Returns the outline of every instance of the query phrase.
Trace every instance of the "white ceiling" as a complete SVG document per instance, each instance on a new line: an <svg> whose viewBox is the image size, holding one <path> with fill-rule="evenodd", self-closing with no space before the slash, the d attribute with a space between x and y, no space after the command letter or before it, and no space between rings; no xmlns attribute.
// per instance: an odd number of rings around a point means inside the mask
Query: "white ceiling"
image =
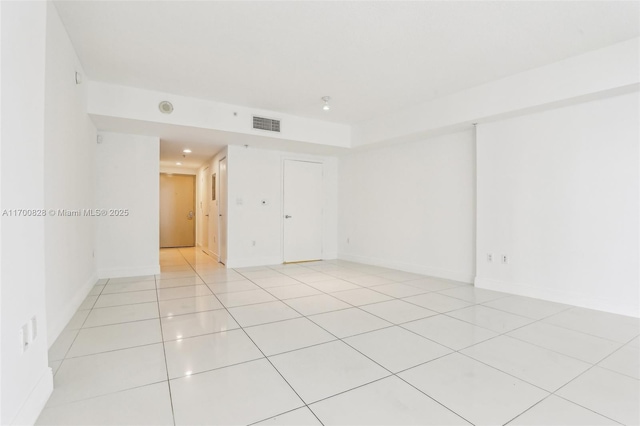
<svg viewBox="0 0 640 426"><path fill-rule="evenodd" d="M184 168L195 169L199 167L227 145L237 145L251 148L258 146L262 149L303 152L308 154L338 156L344 153L349 149L318 144L300 142L249 134L237 133L208 129L126 119L122 118L91 115L92 119L98 128L130 134L151 135L160 136L160 166L176 167L175 163L179 161ZM182 151L186 148L191 149L192 153L184 155Z"/></svg>
<svg viewBox="0 0 640 426"><path fill-rule="evenodd" d="M639 31L640 2L556 1L552 2L426 1L420 2L246 1L56 1L58 10L90 79L196 97L342 123L355 123L384 115L398 109L637 36ZM332 110L328 113L321 110L323 95L332 96Z"/></svg>

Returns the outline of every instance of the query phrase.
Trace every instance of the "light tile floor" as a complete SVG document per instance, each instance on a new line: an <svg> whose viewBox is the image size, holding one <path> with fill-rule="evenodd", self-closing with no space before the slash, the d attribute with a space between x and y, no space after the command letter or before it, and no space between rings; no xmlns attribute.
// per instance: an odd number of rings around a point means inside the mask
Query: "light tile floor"
<svg viewBox="0 0 640 426"><path fill-rule="evenodd" d="M228 270L197 249L161 250L161 275L100 280L49 351L50 365L54 371L55 389L37 424L80 425L117 424L144 425L201 425L260 424L280 425L433 424L595 425L640 423L639 323L637 319L480 289L461 283L344 261L330 261Z"/></svg>

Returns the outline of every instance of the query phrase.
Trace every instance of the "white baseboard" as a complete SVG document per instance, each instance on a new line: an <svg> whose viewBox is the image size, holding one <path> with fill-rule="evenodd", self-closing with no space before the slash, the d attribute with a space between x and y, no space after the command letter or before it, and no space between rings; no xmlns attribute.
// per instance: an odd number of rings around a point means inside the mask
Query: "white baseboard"
<svg viewBox="0 0 640 426"><path fill-rule="evenodd" d="M273 265L282 264L282 259L279 255L278 257L273 256L271 257L256 258L234 259L227 259L226 268L232 268L251 267L258 266Z"/></svg>
<svg viewBox="0 0 640 426"><path fill-rule="evenodd" d="M219 257L218 253L216 253L213 251L207 248L203 248L204 251L210 256L216 260L219 261L220 258Z"/></svg>
<svg viewBox="0 0 640 426"><path fill-rule="evenodd" d="M457 271L423 265L419 265L370 257L355 255L351 254L339 253L337 257L339 259L360 263L394 269L419 274L468 283L473 283L474 278L473 274Z"/></svg>
<svg viewBox="0 0 640 426"><path fill-rule="evenodd" d="M325 260L333 260L338 258L338 256L337 252L331 252L327 253L323 253L322 259Z"/></svg>
<svg viewBox="0 0 640 426"><path fill-rule="evenodd" d="M634 317L640 317L640 307L637 300L633 301L623 301L609 300L601 298L594 298L583 294L538 287L529 284L509 282L484 278L476 277L474 283L476 287L491 290L499 291L521 296L529 297L591 309L617 314Z"/></svg>
<svg viewBox="0 0 640 426"><path fill-rule="evenodd" d="M52 369L47 367L35 386L12 421L10 425L30 425L28 426L34 425L50 396L53 390L53 376Z"/></svg>
<svg viewBox="0 0 640 426"><path fill-rule="evenodd" d="M48 344L49 348L53 344L69 322L98 280L97 272L94 271L77 292L72 299L65 304L64 308L57 312L57 318L47 324L47 332Z"/></svg>
<svg viewBox="0 0 640 426"><path fill-rule="evenodd" d="M100 279L109 278L132 277L138 276L153 275L160 273L160 265L154 265L152 266L134 267L116 268L100 269L98 272L98 276Z"/></svg>

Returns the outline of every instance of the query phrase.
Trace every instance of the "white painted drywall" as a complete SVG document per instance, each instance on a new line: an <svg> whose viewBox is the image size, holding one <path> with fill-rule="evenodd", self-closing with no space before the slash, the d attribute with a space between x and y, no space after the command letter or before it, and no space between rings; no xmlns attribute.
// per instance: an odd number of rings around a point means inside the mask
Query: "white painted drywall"
<svg viewBox="0 0 640 426"><path fill-rule="evenodd" d="M537 110L547 109L555 105L581 102L588 98L608 97L613 93L637 90L640 80L640 38L630 40L579 55L548 65L513 75L443 97L381 117L364 122L354 126L351 146L356 147L391 140L417 140L429 134L445 132L480 121L494 120Z"/></svg>
<svg viewBox="0 0 640 426"><path fill-rule="evenodd" d="M196 234L197 238L197 244L201 246L206 252L219 261L219 243L218 238L219 216L220 182L219 161L228 155L227 148L224 148L198 169L196 180L197 228ZM210 175L215 173L216 177L216 201L210 199L211 192L206 190L211 178ZM208 230L208 239L206 247L204 245L204 220L208 221L207 232ZM209 216L205 216L208 207Z"/></svg>
<svg viewBox="0 0 640 426"><path fill-rule="evenodd" d="M464 131L415 142L357 152L340 159L339 197L339 258L468 282L472 282L474 274L475 166L473 130Z"/></svg>
<svg viewBox="0 0 640 426"><path fill-rule="evenodd" d="M477 134L477 271L476 286L494 289L628 315L639 316L638 182L639 168L638 160L640 117L638 92L477 126ZM508 264L504 265L496 257L508 255ZM487 253L494 253L494 262L488 263L486 259Z"/></svg>
<svg viewBox="0 0 640 426"><path fill-rule="evenodd" d="M284 159L301 159L322 162L324 174L323 186L324 196L323 258L327 259L336 258L337 188L337 159L330 157L300 155L277 151L228 146L228 177L229 181L228 196L228 267L250 266L282 263L282 163ZM262 205L262 200L266 200L266 205Z"/></svg>
<svg viewBox="0 0 640 426"><path fill-rule="evenodd" d="M204 237L205 227L205 219L208 226L208 216L210 208L210 202L207 198L206 186L208 185L206 176L209 174L211 166L210 165L211 161L208 161L197 170L196 177L196 245L204 250L208 250L208 245L204 248L205 235Z"/></svg>
<svg viewBox="0 0 640 426"><path fill-rule="evenodd" d="M47 324L45 294L45 282L44 217L20 217L2 216L1 279L2 283L0 348L1 362L0 404L1 408L0 424L33 424L53 389L53 377L47 361ZM1 209L44 209L44 175L43 170L44 136L46 13L47 2L0 2L2 67L1 90L1 127L2 152L1 165ZM38 334L26 352L22 353L18 332L34 315L38 322Z"/></svg>
<svg viewBox="0 0 640 426"><path fill-rule="evenodd" d="M160 166L159 171L161 172L159 173L179 174L192 175L196 175L198 171L197 169L185 168L183 168L179 166L172 167L166 166Z"/></svg>
<svg viewBox="0 0 640 426"><path fill-rule="evenodd" d="M149 122L218 130L240 134L254 135L269 139L278 139L341 147L348 147L350 143L351 129L348 125L305 118L277 112L227 104L166 93L91 81L89 85L89 113L97 116L116 117L136 120L137 123ZM269 118L282 120L281 132L269 132L252 129L252 118L254 114ZM162 114L158 108L158 102L168 99L174 106L174 111L170 114Z"/></svg>
<svg viewBox="0 0 640 426"><path fill-rule="evenodd" d="M79 72L84 78L84 72L53 3L47 9L47 27L45 101L44 187L46 209L89 209L94 207L95 157L97 131L86 112L87 84L76 84L75 73ZM50 346L66 325L97 280L94 256L96 220L92 217L57 217L49 215L45 220L46 300L47 301L48 341Z"/></svg>
<svg viewBox="0 0 640 426"><path fill-rule="evenodd" d="M96 208L109 210L114 209L128 209L129 215L124 217L109 216L97 218L97 230L96 255L99 278L143 275L159 273L159 139L153 137L99 132L102 142L97 145L96 189L95 198Z"/></svg>

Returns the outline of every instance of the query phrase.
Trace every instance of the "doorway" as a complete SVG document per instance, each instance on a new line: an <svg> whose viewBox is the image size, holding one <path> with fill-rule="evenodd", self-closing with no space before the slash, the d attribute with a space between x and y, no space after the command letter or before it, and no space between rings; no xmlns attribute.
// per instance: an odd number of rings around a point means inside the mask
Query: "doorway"
<svg viewBox="0 0 640 426"><path fill-rule="evenodd" d="M322 259L323 185L323 164L319 163L295 160L284 160L283 210L284 215L283 234L283 259L285 263L318 260Z"/></svg>
<svg viewBox="0 0 640 426"><path fill-rule="evenodd" d="M195 175L190 175L160 173L160 248L181 247L193 247L195 244L195 222L194 218L195 202Z"/></svg>
<svg viewBox="0 0 640 426"><path fill-rule="evenodd" d="M204 249L208 251L209 243L209 227L210 205L210 194L211 188L209 167L204 169L204 173L201 177L201 185L204 191L201 191L201 197L200 206L201 214L198 222L201 223L202 228L201 235L201 244Z"/></svg>
<svg viewBox="0 0 640 426"><path fill-rule="evenodd" d="M228 181L227 166L227 158L225 157L219 161L219 193L218 214L219 218L218 226L219 258L219 262L223 264L227 264L227 226L228 222L227 215L227 207L228 203L227 196Z"/></svg>

